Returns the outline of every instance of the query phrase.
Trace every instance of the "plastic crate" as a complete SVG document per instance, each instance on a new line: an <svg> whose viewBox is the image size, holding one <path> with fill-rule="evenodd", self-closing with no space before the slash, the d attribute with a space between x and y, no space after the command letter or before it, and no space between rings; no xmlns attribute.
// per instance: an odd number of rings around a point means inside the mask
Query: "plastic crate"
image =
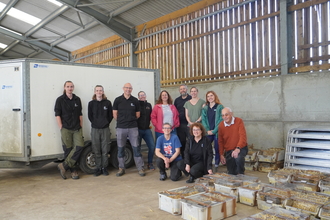
<svg viewBox="0 0 330 220"><path fill-rule="evenodd" d="M321 207L319 214L320 219L323 220L330 220L330 203L327 203L327 204Z"/></svg>
<svg viewBox="0 0 330 220"><path fill-rule="evenodd" d="M315 192L319 191L319 187L320 175L302 174L293 174L291 177L290 181L291 183L296 185L298 189L300 189L310 191L315 191Z"/></svg>
<svg viewBox="0 0 330 220"><path fill-rule="evenodd" d="M284 161L278 161L274 163L259 162L258 169L259 172L264 172L269 173L271 171L275 170L282 169L284 165Z"/></svg>
<svg viewBox="0 0 330 220"><path fill-rule="evenodd" d="M245 162L245 167L244 165L245 169L245 170L252 171L256 171L258 170L259 162Z"/></svg>
<svg viewBox="0 0 330 220"><path fill-rule="evenodd" d="M290 189L284 189L278 188L271 186L264 186L262 190L257 193L257 203L258 209L265 210L270 208L274 206L275 207L284 207L285 201L286 199L290 197L291 191Z"/></svg>
<svg viewBox="0 0 330 220"><path fill-rule="evenodd" d="M214 182L215 180L208 177L199 177L201 178L197 178L195 181L195 184L201 184L205 186L208 190L210 192L216 191L215 190Z"/></svg>
<svg viewBox="0 0 330 220"><path fill-rule="evenodd" d="M260 151L258 150L250 149L249 148L248 153L245 157L245 162L256 162L258 158L258 155Z"/></svg>
<svg viewBox="0 0 330 220"><path fill-rule="evenodd" d="M192 219L206 220L211 219L223 219L232 215L236 214L236 202L234 197L222 194L208 193L199 194L187 197L181 200L182 206L182 218L191 220Z"/></svg>
<svg viewBox="0 0 330 220"><path fill-rule="evenodd" d="M283 168L285 169L275 170L271 170L268 174L269 183L274 184L274 185L279 182L281 183L285 183L290 182L290 179L292 175L300 171L299 170L287 168Z"/></svg>
<svg viewBox="0 0 330 220"><path fill-rule="evenodd" d="M319 185L320 192L327 194L330 194L330 178L329 180L327 179L325 180L320 180Z"/></svg>
<svg viewBox="0 0 330 220"><path fill-rule="evenodd" d="M164 191L158 193L159 199L159 209L170 213L174 215L181 215L182 210L181 203L181 199L186 197L192 195L204 192L208 191L207 190L204 186L200 185L194 185L192 186L186 186Z"/></svg>
<svg viewBox="0 0 330 220"><path fill-rule="evenodd" d="M306 214L291 210L287 210L283 208L277 207L273 207L260 213L258 213L247 218L242 219L244 220L248 220L252 219L265 220L273 219L280 220L294 220L292 219L299 220L309 220L310 218L311 217L307 214Z"/></svg>
<svg viewBox="0 0 330 220"><path fill-rule="evenodd" d="M256 198L257 200L257 192L263 189L263 187L267 184L259 183L252 183L246 186L242 186L238 187L238 191L239 199L240 203L252 206L255 206L257 203Z"/></svg>
<svg viewBox="0 0 330 220"><path fill-rule="evenodd" d="M316 203L305 200L293 198L290 198L285 201L285 208L289 210L298 211L311 215L316 216L318 215L319 211L323 204Z"/></svg>
<svg viewBox="0 0 330 220"><path fill-rule="evenodd" d="M318 192L309 191L301 190L294 190L290 192L292 198L296 198L304 200L308 200L308 201L321 204L326 204L324 203L330 202L330 195Z"/></svg>
<svg viewBox="0 0 330 220"><path fill-rule="evenodd" d="M278 161L283 161L284 159L285 154L285 150L282 148L269 148L271 149L264 150L260 150L260 152L258 154L258 160L259 162L263 162L274 163Z"/></svg>

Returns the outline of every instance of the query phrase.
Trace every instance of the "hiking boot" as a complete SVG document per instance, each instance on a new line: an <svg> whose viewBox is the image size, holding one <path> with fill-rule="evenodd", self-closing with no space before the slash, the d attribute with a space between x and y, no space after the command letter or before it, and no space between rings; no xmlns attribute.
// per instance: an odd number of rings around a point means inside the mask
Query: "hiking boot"
<svg viewBox="0 0 330 220"><path fill-rule="evenodd" d="M63 179L67 179L66 174L65 176L66 170L63 163L59 163L61 164L57 164L59 165L57 166L59 171L60 171L60 174Z"/></svg>
<svg viewBox="0 0 330 220"><path fill-rule="evenodd" d="M121 176L125 174L125 169L119 168L118 172L116 174L117 177Z"/></svg>
<svg viewBox="0 0 330 220"><path fill-rule="evenodd" d="M194 183L195 181L194 182L194 177L190 176L190 178L185 182L188 183Z"/></svg>
<svg viewBox="0 0 330 220"><path fill-rule="evenodd" d="M167 178L167 174L166 173L164 174L160 174L160 181L165 181Z"/></svg>
<svg viewBox="0 0 330 220"><path fill-rule="evenodd" d="M71 171L71 178L75 180L79 179L79 176L77 171L75 169L72 173Z"/></svg>
<svg viewBox="0 0 330 220"><path fill-rule="evenodd" d="M140 169L142 170L139 170L138 174L141 176L145 176L146 174L144 170L145 169Z"/></svg>
<svg viewBox="0 0 330 220"><path fill-rule="evenodd" d="M102 174L102 170L100 169L96 169L95 173L94 171L94 176L96 177Z"/></svg>
<svg viewBox="0 0 330 220"><path fill-rule="evenodd" d="M109 174L109 173L106 168L102 168L102 173L104 176L108 176Z"/></svg>
<svg viewBox="0 0 330 220"><path fill-rule="evenodd" d="M155 170L155 168L153 164L151 162L149 165L148 163L148 168L151 170Z"/></svg>

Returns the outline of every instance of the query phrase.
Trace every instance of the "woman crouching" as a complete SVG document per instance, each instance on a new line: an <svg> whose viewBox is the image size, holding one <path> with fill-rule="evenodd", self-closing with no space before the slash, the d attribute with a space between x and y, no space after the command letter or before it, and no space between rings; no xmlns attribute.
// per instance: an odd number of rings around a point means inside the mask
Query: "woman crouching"
<svg viewBox="0 0 330 220"><path fill-rule="evenodd" d="M201 123L193 123L190 127L190 132L191 136L186 143L184 154L184 160L178 161L177 166L186 176L190 176L186 183L193 183L195 179L201 177L206 174L213 174L212 169L213 152L212 147L210 140L206 137L206 133L205 129Z"/></svg>

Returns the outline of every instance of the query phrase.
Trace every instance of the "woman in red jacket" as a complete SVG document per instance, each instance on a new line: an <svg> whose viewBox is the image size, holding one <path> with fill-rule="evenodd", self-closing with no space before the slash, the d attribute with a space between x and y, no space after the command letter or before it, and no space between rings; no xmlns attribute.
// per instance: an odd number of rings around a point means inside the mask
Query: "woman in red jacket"
<svg viewBox="0 0 330 220"><path fill-rule="evenodd" d="M172 134L176 134L176 132L175 128L179 127L180 124L179 119L179 114L176 108L173 104L172 98L171 97L169 93L165 90L163 90L160 94L155 106L154 107L151 114L151 121L155 128L155 132L156 140L159 136L163 135L163 132L162 127L164 123L168 123L172 125Z"/></svg>

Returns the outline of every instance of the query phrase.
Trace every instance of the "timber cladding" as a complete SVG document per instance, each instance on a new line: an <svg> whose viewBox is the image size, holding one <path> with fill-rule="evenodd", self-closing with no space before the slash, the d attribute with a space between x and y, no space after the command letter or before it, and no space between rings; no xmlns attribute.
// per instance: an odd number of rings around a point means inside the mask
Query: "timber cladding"
<svg viewBox="0 0 330 220"><path fill-rule="evenodd" d="M136 56L136 67L150 69L160 69L161 87L177 85L182 83L191 84L243 79L250 78L277 76L281 74L282 63L288 63L289 73L325 70L330 68L329 33L329 7L330 1L325 0L297 1L291 5L287 5L287 24L288 33L286 38L281 38L280 24L281 20L280 0L235 0L227 1L203 1L194 7L186 8L138 26L133 48L131 44L117 37L87 50L74 54L78 62L128 67L132 65L130 56ZM281 39L286 39L289 53L287 58L281 58Z"/></svg>

